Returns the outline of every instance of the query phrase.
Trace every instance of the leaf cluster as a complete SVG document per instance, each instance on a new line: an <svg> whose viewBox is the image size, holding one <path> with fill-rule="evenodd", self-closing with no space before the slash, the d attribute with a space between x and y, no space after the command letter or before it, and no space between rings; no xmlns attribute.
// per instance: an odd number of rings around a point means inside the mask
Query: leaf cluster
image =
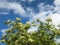
<svg viewBox="0 0 60 45"><path fill-rule="evenodd" d="M31 24L33 25L34 26L38 26L37 32L28 33L28 29L32 26L31 25L28 21L26 24L22 24L20 20L21 20L21 19L17 17L15 21L10 21L10 20L4 23L6 23L6 24L11 26L13 28L8 28L10 29L6 30L6 34L2 36L1 43L3 42L7 44L8 45L59 45L59 44L55 42L58 36L59 38L60 34L60 30L59 29L55 29L57 28L52 24L52 20L48 18L48 20L47 18L45 23L38 19L37 18L37 22L39 22L39 24L34 25L33 24L35 24L35 22Z"/></svg>

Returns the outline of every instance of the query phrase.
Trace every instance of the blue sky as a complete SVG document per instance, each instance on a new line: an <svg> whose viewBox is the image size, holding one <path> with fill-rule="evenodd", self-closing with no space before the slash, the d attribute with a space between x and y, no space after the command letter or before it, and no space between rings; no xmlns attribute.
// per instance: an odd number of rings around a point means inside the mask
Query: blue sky
<svg viewBox="0 0 60 45"><path fill-rule="evenodd" d="M1 37L4 32L4 30L5 30L9 27L3 23L7 20L15 20L16 17L20 17L21 18L21 22L24 23L28 22L26 21L32 22L34 20L35 22L36 18L40 18L41 20L46 21L44 20L48 17L52 18L54 26L55 25L56 25L60 23L60 19L59 21L60 17L60 14L59 16L60 12L60 0L0 0L0 40L1 38ZM35 28L36 27L31 27L29 30L31 31L33 29L37 29L37 27ZM0 44L1 45L6 45L4 44Z"/></svg>

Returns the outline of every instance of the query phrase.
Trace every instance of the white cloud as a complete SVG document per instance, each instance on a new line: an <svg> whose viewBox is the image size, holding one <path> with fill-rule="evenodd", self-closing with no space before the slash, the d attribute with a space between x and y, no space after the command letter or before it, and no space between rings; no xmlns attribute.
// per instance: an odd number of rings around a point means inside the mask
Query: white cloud
<svg viewBox="0 0 60 45"><path fill-rule="evenodd" d="M32 26L28 29L28 33L32 32L37 31L38 27L39 26Z"/></svg>
<svg viewBox="0 0 60 45"><path fill-rule="evenodd" d="M39 11L40 9L39 13L34 13L32 9L30 8L28 8L28 11L30 11L30 14L32 18L31 17L30 21L36 20L36 18L40 18L41 20L45 21L46 17L51 13L54 12L51 10L55 7L52 5L45 5L44 7L44 3L41 3L38 5ZM46 10L47 10L47 11L46 12Z"/></svg>
<svg viewBox="0 0 60 45"><path fill-rule="evenodd" d="M59 16L60 12L60 7L56 6L55 8L53 5L45 5L44 7L44 3L40 3L38 6L38 7L40 11L39 13L33 13L32 9L31 12L32 18L31 20L34 21L32 19L37 20L35 19L38 18L39 18L43 20L43 21L48 17L52 18L53 24L58 25L60 22L59 18L60 20L60 14ZM47 11L44 10L47 9ZM55 12L57 13L52 13ZM58 8L57 9L57 7L58 7ZM53 9L55 10L52 10Z"/></svg>
<svg viewBox="0 0 60 45"><path fill-rule="evenodd" d="M56 13L54 14L52 14L52 19L54 24L56 25L60 24L60 14Z"/></svg>
<svg viewBox="0 0 60 45"><path fill-rule="evenodd" d="M55 6L56 6L54 11L58 13L60 13L60 0L55 0L54 2Z"/></svg>
<svg viewBox="0 0 60 45"><path fill-rule="evenodd" d="M19 14L22 16L25 16L26 13L24 9L21 4L19 4L15 2L13 3L1 1L0 4L0 8L6 8L8 10L14 10L14 13Z"/></svg>
<svg viewBox="0 0 60 45"><path fill-rule="evenodd" d="M58 40L55 41L57 44L60 43L60 39L56 39Z"/></svg>
<svg viewBox="0 0 60 45"><path fill-rule="evenodd" d="M9 13L7 12L0 12L0 15L4 14L2 15L7 15Z"/></svg>
<svg viewBox="0 0 60 45"><path fill-rule="evenodd" d="M2 34L3 35L7 34L4 32L8 29L3 29L1 30L0 31Z"/></svg>
<svg viewBox="0 0 60 45"><path fill-rule="evenodd" d="M60 0L55 0L54 3L57 7L58 6L60 5Z"/></svg>
<svg viewBox="0 0 60 45"><path fill-rule="evenodd" d="M8 5L6 2L0 2L0 8L6 8Z"/></svg>
<svg viewBox="0 0 60 45"><path fill-rule="evenodd" d="M0 2L6 2L8 0L0 0Z"/></svg>
<svg viewBox="0 0 60 45"><path fill-rule="evenodd" d="M54 2L55 6L53 12L57 12L56 13L52 13L51 15L53 22L53 24L57 25L60 24L60 0L55 0ZM49 15L50 15L50 14L49 13Z"/></svg>
<svg viewBox="0 0 60 45"><path fill-rule="evenodd" d="M19 13L18 14L20 13L21 15L25 15L25 11L21 5L17 3L9 3L8 5L8 9L13 9L15 13Z"/></svg>
<svg viewBox="0 0 60 45"><path fill-rule="evenodd" d="M20 0L22 1L26 1L31 2L35 0Z"/></svg>
<svg viewBox="0 0 60 45"><path fill-rule="evenodd" d="M60 13L60 6L59 5L60 5L60 0L55 0L54 3L56 6L55 8L53 5L44 5L44 3L41 3L38 5L38 8L39 8L40 12L37 14L33 12L33 10L31 8L27 8L27 9L29 13L26 13L23 7L21 6L22 5L15 2L15 3L13 2L13 3L7 2L7 0L0 0L0 8L7 8L8 10L11 10L11 9L14 10L14 13L21 14L22 16L26 16L27 15L28 16L29 15L29 17L33 17L30 20L34 19L34 20L36 20L36 18L39 18L44 20L45 19L47 14L50 15L51 12L57 12L56 15L58 15L58 13ZM52 13L52 15L54 15L53 17L55 17L55 14ZM28 0L28 1L34 1L34 0ZM23 1L26 1L26 0L23 0ZM52 11L52 9L55 9ZM57 20L56 18L55 20ZM47 11L44 11L47 10ZM6 1L4 2L4 1ZM27 14L29 14L27 15ZM49 14L48 13L49 13ZM60 17L60 16L59 16Z"/></svg>
<svg viewBox="0 0 60 45"><path fill-rule="evenodd" d="M54 3L56 6L55 8L53 5L45 5L44 3L40 3L38 6L38 7L40 11L39 13L34 13L32 8L28 7L27 9L27 13L22 6L20 6L22 5L15 2L12 3L8 2L5 0L5 3L4 0L2 0L4 1L0 0L1 1L0 4L0 8L7 8L8 10L12 10L10 9L14 10L14 13L20 14L25 17L26 16L27 16L31 17L29 21L32 22L34 20L36 20L36 18L39 18L44 21L46 18L47 17L50 16L52 19L54 24L56 25L60 23L60 19L59 21L60 17L59 13L60 15L60 0L55 0ZM31 1L35 1L33 0L28 0L29 2ZM27 1L27 0L23 0L23 1ZM52 13L55 12L57 13ZM55 10L52 10L53 9ZM48 16L46 16L46 15L47 15Z"/></svg>
<svg viewBox="0 0 60 45"><path fill-rule="evenodd" d="M35 1L33 0L27 0L30 2Z"/></svg>
<svg viewBox="0 0 60 45"><path fill-rule="evenodd" d="M41 12L44 11L50 11L55 8L54 7L53 5L48 5L50 4L45 5L44 3L40 3L38 6L38 7Z"/></svg>
<svg viewBox="0 0 60 45"><path fill-rule="evenodd" d="M30 8L28 8L28 11L30 11L30 14L32 18L28 21L31 21L29 22L36 21L36 18L40 18L40 20L45 21L46 18L48 17L52 18L52 20L53 24L57 27L58 24L60 24L60 14L59 16L60 12L60 5L59 7L60 4L57 4L59 5L55 7L52 5L44 5L44 3L40 3L38 6L38 7L40 11L39 13L34 13L32 9ZM37 29L36 26L35 28ZM54 3L55 3L55 2L54 1ZM53 9L55 10L52 10ZM54 14L54 12L55 12L55 13ZM33 29L34 29L34 28L33 27Z"/></svg>

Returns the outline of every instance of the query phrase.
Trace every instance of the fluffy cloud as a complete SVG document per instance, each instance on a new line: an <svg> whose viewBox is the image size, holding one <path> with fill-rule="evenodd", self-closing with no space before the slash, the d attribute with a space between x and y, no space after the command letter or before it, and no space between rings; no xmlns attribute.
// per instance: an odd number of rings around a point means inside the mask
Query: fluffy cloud
<svg viewBox="0 0 60 45"><path fill-rule="evenodd" d="M17 3L9 3L8 5L8 9L13 9L15 13L22 14L20 15L25 15L25 11L21 5Z"/></svg>
<svg viewBox="0 0 60 45"><path fill-rule="evenodd" d="M26 1L31 2L35 0L20 0L22 1Z"/></svg>
<svg viewBox="0 0 60 45"><path fill-rule="evenodd" d="M33 0L28 0L29 3L35 1Z"/></svg>
<svg viewBox="0 0 60 45"><path fill-rule="evenodd" d="M48 17L49 15L50 19L51 17L54 25L58 25L60 22L60 5L59 7L60 4L59 3L60 1L58 0L59 1L55 0L54 3L56 6L55 8L53 5L44 5L44 3L39 4L38 7L40 11L38 14L32 13L32 16L35 21L36 19L37 18L41 18L39 19L45 20L47 16ZM59 4L56 4L57 3ZM46 9L47 9L47 10L46 11ZM53 10L52 11L52 9L53 9ZM31 18L31 20L32 20L32 19Z"/></svg>
<svg viewBox="0 0 60 45"><path fill-rule="evenodd" d="M29 17L31 17L30 21L32 21L32 20L36 20L36 18L40 18L40 19L44 20L47 16L50 16L52 12L53 17L52 18L56 16L56 18L60 17L60 16L57 17L56 15L58 15L60 13L60 6L59 5L60 5L60 0L55 0L54 3L56 5L56 7L53 6L53 5L46 5L44 3L41 3L38 5L38 7L40 11L39 13L34 13L32 8L29 7L29 8L27 8L27 12L25 11L21 4L18 4L19 3L13 2L12 4L11 2L7 2L7 0L0 0L0 8L6 8L7 10L14 10L14 13L16 13L16 14L20 14L25 17L25 16L28 16L29 15ZM54 18L53 21L55 20L56 23L57 19ZM30 2L35 0L28 0ZM8 14L4 12L3 14ZM27 0L23 0L23 1L27 1ZM54 14L53 12L57 12ZM0 14L1 14L1 13Z"/></svg>
<svg viewBox="0 0 60 45"><path fill-rule="evenodd" d="M2 34L3 35L7 33L4 32L8 29L4 29L0 30L0 31Z"/></svg>
<svg viewBox="0 0 60 45"><path fill-rule="evenodd" d="M58 13L60 13L60 0L55 0L54 2L55 6L55 10L54 11Z"/></svg>
<svg viewBox="0 0 60 45"><path fill-rule="evenodd" d="M7 12L0 12L0 15L7 15L9 13Z"/></svg>
<svg viewBox="0 0 60 45"><path fill-rule="evenodd" d="M60 14L54 13L56 14L52 14L52 19L54 24L56 25L60 24Z"/></svg>
<svg viewBox="0 0 60 45"><path fill-rule="evenodd" d="M5 2L8 0L0 0L0 2L4 1Z"/></svg>
<svg viewBox="0 0 60 45"><path fill-rule="evenodd" d="M25 11L21 4L15 2L11 3L12 2L7 2L7 0L3 1L5 0L0 0L0 8L5 8L9 10L14 10L14 13L19 14L20 14L25 17L28 16L30 17L30 20L28 21L32 22L33 20L36 21L36 18L39 18L44 21L46 18L47 16L48 18L48 16L52 18L53 22L53 24L57 25L58 23L59 25L60 21L59 18L60 20L60 14L59 16L60 12L60 0L56 0L54 1L55 7L52 5L47 5L49 4L45 5L44 3L41 3L38 5L39 13L34 13L33 9L31 7L25 8L28 10L26 11ZM29 1L30 2L35 0L27 0ZM26 0L24 0L22 1L28 1ZM32 29L32 28L31 27L31 29Z"/></svg>
<svg viewBox="0 0 60 45"><path fill-rule="evenodd" d="M56 39L58 40L55 41L57 44L60 43L60 39Z"/></svg>
<svg viewBox="0 0 60 45"><path fill-rule="evenodd" d="M37 31L38 27L39 26L30 26L32 27L28 29L28 33L32 32Z"/></svg>
<svg viewBox="0 0 60 45"><path fill-rule="evenodd" d="M60 24L60 0L55 0L54 3L55 5L54 12L56 12L55 14L51 14L53 15L51 16L54 24L56 25Z"/></svg>
<svg viewBox="0 0 60 45"><path fill-rule="evenodd" d="M57 7L58 6L60 5L60 0L55 0L54 3Z"/></svg>
<svg viewBox="0 0 60 45"><path fill-rule="evenodd" d="M21 4L19 4L15 2L13 3L1 1L0 4L0 8L6 8L8 10L14 10L14 13L19 14L22 16L23 14L25 17L25 13L26 13L24 9Z"/></svg>
<svg viewBox="0 0 60 45"><path fill-rule="evenodd" d="M28 10L31 12L32 18L31 17L30 22L34 21L32 20L36 21L36 18L40 18L41 20L45 21L46 18L49 17L52 19L53 24L57 27L58 24L60 24L60 0L56 0L54 1L55 7L52 5L44 5L44 3L41 3L38 5L39 11L40 9L39 13L33 13L33 11L32 10ZM32 29L28 29L30 30L34 29L34 28L30 28ZM36 27L35 27L36 30L38 28Z"/></svg>

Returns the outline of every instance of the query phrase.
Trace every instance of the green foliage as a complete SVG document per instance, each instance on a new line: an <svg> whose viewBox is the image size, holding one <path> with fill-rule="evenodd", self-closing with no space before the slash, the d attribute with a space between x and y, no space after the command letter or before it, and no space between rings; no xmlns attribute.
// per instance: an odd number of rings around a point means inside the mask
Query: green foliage
<svg viewBox="0 0 60 45"><path fill-rule="evenodd" d="M50 19L46 19L46 22L44 24L41 20L37 19L37 22L39 22L39 23L38 27L37 32L28 33L28 29L32 26L31 25L28 21L26 24L22 24L20 21L21 19L17 17L16 20L17 21L9 21L5 22L6 24L11 25L13 25L11 27L13 28L8 28L10 29L6 30L6 35L3 35L2 39L1 40L1 44L3 42L7 44L8 45L60 45L60 44L59 44L55 42L55 38L58 39L56 38L60 36L60 30L55 28L56 27L52 24L52 20ZM32 24L34 26L36 26L37 25L37 24L36 25L34 21Z"/></svg>

